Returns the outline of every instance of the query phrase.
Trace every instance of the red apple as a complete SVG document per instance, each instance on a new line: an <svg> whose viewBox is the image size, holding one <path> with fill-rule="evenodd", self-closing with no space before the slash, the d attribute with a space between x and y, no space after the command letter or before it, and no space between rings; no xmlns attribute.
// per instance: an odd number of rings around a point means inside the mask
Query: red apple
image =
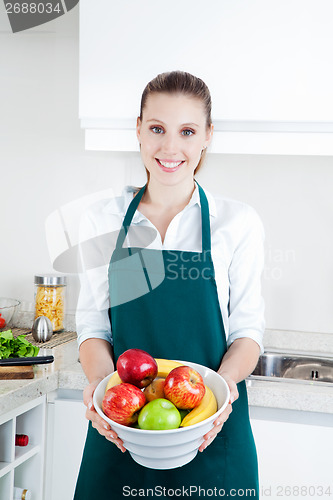
<svg viewBox="0 0 333 500"><path fill-rule="evenodd" d="M144 392L146 399L149 402L155 399L165 398L164 393L164 388L165 378L155 378L152 382L151 384L146 387L145 388L143 392Z"/></svg>
<svg viewBox="0 0 333 500"><path fill-rule="evenodd" d="M187 366L181 366L171 370L171 371L166 378L164 386L164 391L165 397L169 400L179 409L191 409L199 405L205 393L205 386L201 375L195 370Z"/></svg>
<svg viewBox="0 0 333 500"><path fill-rule="evenodd" d="M137 422L139 410L146 404L146 399L142 391L135 386L127 383L121 383L107 390L103 398L102 407L103 411L107 417L114 421L123 425L128 426Z"/></svg>
<svg viewBox="0 0 333 500"><path fill-rule="evenodd" d="M123 382L135 385L136 387L141 388L148 386L156 376L158 372L158 367L154 358L146 352L140 349L133 348L126 351L120 355L117 361L117 371L120 378Z"/></svg>

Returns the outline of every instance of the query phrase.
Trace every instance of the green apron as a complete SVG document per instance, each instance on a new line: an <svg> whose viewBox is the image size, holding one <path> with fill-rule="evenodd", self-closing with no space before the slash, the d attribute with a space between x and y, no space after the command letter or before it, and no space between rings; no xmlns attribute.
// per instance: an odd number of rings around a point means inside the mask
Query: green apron
<svg viewBox="0 0 333 500"><path fill-rule="evenodd" d="M134 247L123 248L123 244L133 217L145 190L145 185L133 199L128 208L109 267L110 310L115 362L121 353L130 348L141 348L157 358L175 359L196 362L217 370L227 349L226 339L218 297L211 254L211 238L208 202L204 190L199 186L202 227L202 252L157 250ZM134 462L129 453L123 453L94 429L90 422L74 500L87 500L93 498L100 500L122 499L127 496L167 497L172 496L197 498L205 496L223 496L259 498L257 455L249 419L245 380L238 384L239 397L232 405L233 411L220 432L209 446L189 463L179 468L168 470L157 470L146 468Z"/></svg>

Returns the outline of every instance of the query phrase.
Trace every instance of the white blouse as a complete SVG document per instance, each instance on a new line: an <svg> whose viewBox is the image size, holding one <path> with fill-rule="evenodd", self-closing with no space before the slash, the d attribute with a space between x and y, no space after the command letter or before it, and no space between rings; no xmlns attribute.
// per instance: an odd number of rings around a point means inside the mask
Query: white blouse
<svg viewBox="0 0 333 500"><path fill-rule="evenodd" d="M264 232L262 222L254 209L245 203L218 196L214 196L205 190L208 201L210 214L212 255L219 300L228 347L235 339L247 337L257 342L263 352L263 335L265 326L264 313L264 303L261 293L261 276L264 264ZM136 188L127 185L120 197L99 201L90 207L83 217L80 232L80 245L81 269L80 278L81 288L78 301L76 316L78 339L79 344L90 338L104 339L112 343L112 335L108 313L110 305L108 278L108 266L118 233ZM167 230L163 244L160 234L149 220L137 210L133 217L126 245L130 239L131 231L145 227L151 241L145 248L201 252L201 213L199 191L197 185L187 206L173 218Z"/></svg>

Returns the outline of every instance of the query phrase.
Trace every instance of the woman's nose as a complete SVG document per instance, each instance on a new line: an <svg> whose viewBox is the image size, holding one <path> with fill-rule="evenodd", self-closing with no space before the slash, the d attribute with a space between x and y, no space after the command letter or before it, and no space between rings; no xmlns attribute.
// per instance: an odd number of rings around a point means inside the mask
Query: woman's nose
<svg viewBox="0 0 333 500"><path fill-rule="evenodd" d="M173 134L164 134L163 146L163 150L165 153L172 154L177 154L179 149L178 140L177 136Z"/></svg>

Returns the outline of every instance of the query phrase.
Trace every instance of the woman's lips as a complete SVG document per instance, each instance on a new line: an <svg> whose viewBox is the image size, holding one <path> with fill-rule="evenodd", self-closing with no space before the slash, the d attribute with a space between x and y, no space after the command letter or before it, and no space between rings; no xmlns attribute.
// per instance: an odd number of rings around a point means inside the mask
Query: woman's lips
<svg viewBox="0 0 333 500"><path fill-rule="evenodd" d="M159 166L163 171L168 172L174 172L180 168L180 167L184 162L183 160L177 161L164 160L160 160L156 158L156 160Z"/></svg>

